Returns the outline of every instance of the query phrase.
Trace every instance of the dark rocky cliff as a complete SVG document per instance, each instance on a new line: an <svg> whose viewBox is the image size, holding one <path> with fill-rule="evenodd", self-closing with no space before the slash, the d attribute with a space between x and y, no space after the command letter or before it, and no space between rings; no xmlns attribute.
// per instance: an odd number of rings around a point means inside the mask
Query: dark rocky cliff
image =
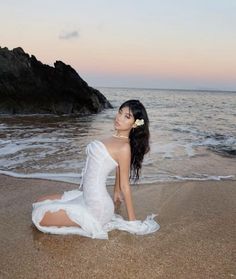
<svg viewBox="0 0 236 279"><path fill-rule="evenodd" d="M100 112L102 109L111 107L109 101L97 90L89 86L78 74L71 66L67 65L60 61L56 61L53 67L44 64L37 60L35 56L29 56L21 47L15 48L11 51L6 48L0 48L0 113L22 114L35 113L70 114L83 114Z"/></svg>

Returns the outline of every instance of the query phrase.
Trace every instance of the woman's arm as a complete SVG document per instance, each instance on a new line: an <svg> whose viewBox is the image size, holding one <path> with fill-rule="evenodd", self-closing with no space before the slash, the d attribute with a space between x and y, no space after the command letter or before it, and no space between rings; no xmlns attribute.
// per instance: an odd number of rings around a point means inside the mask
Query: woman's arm
<svg viewBox="0 0 236 279"><path fill-rule="evenodd" d="M115 183L114 190L114 197L113 199L116 206L117 206L121 203L122 199L120 185L120 175L119 166L117 166L116 171Z"/></svg>
<svg viewBox="0 0 236 279"><path fill-rule="evenodd" d="M136 220L133 204L132 197L131 188L129 182L130 164L131 158L131 154L130 147L127 143L122 149L119 153L119 179L119 183L121 191L124 197L125 202L128 215L128 219L131 221Z"/></svg>

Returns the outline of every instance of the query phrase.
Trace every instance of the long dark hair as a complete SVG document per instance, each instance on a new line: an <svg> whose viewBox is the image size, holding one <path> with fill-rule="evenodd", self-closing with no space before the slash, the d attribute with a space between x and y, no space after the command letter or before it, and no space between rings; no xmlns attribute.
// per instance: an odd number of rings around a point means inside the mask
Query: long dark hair
<svg viewBox="0 0 236 279"><path fill-rule="evenodd" d="M143 104L138 100L128 100L121 105L119 109L121 109L127 106L132 113L134 117L134 120L139 119L143 119L144 120L144 124L131 129L129 136L131 149L131 154L130 175L130 179L132 179L136 182L139 178L140 172L142 165L143 159L145 154L149 152L150 148L149 141L150 137L149 128L149 119L145 108Z"/></svg>

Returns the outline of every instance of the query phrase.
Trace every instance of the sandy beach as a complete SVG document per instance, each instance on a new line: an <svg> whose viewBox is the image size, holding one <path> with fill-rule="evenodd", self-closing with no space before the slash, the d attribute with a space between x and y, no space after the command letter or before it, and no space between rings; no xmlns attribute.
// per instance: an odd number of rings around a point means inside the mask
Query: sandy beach
<svg viewBox="0 0 236 279"><path fill-rule="evenodd" d="M144 219L149 213L158 213L156 219L161 226L160 230L153 234L145 236L138 236L119 231L109 232L109 240L96 240L78 236L66 236L48 235L37 231L31 222L31 204L38 196L57 192L61 193L65 190L74 189L76 185L44 180L22 179L0 175L0 209L1 223L0 234L1 240L0 271L0 278L8 279L19 278L29 279L38 278L137 278L236 278L235 250L236 212L236 181L193 181L170 183L163 183L135 186L133 194L137 218ZM122 207L120 211L125 217L125 211ZM111 193L112 188L108 188Z"/></svg>

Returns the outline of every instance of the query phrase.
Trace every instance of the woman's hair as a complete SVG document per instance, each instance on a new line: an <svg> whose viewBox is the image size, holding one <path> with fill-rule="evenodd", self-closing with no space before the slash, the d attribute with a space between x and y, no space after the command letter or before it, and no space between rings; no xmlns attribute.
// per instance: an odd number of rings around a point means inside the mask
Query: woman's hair
<svg viewBox="0 0 236 279"><path fill-rule="evenodd" d="M131 129L129 136L131 149L131 154L130 175L130 179L134 179L136 182L139 178L140 171L141 169L144 156L150 149L149 140L150 136L149 129L149 121L147 113L145 108L142 103L138 100L129 100L125 102L120 106L119 110L127 106L132 113L134 117L134 120L139 119L139 120L143 119L144 123L144 124Z"/></svg>

